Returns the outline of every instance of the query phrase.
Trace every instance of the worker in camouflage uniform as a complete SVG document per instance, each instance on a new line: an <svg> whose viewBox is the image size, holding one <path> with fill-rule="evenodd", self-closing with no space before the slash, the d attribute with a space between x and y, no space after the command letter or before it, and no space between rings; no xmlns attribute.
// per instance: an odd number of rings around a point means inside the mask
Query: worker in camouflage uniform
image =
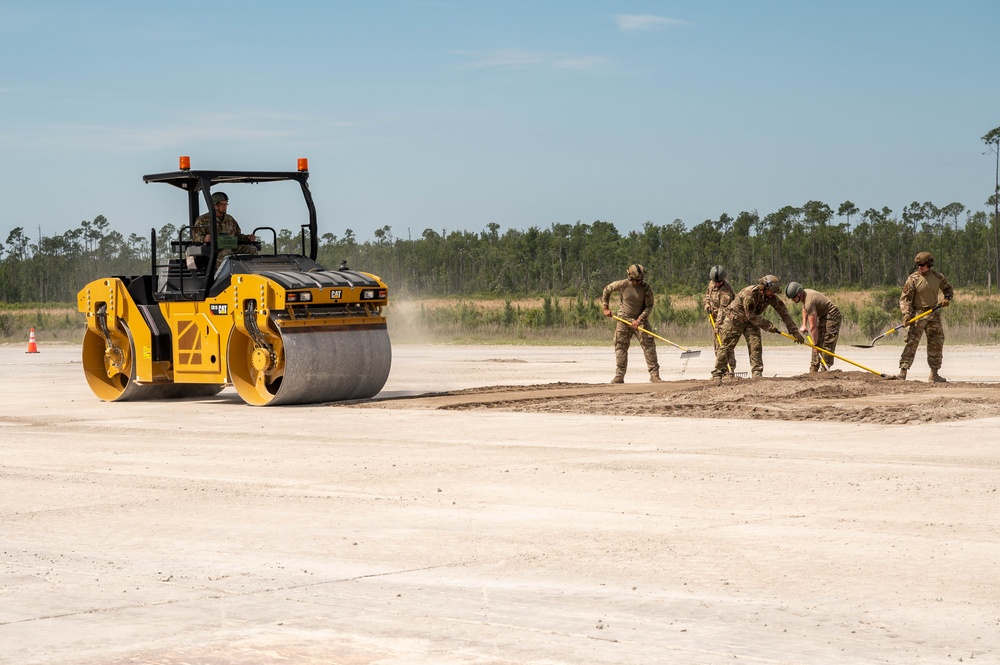
<svg viewBox="0 0 1000 665"><path fill-rule="evenodd" d="M792 281L786 286L785 294L792 302L803 304L803 322L799 331L810 336L814 345L831 352L836 351L842 319L842 314L827 296L817 291L805 288L797 282ZM813 350L809 372L813 373L831 367L836 359L831 355L822 353L822 361L820 352Z"/></svg>
<svg viewBox="0 0 1000 665"><path fill-rule="evenodd" d="M228 212L229 197L222 191L212 193L212 200L215 211L217 226L220 236L235 236L237 244L235 250L228 248L219 251L216 264L218 268L224 258L233 254L258 254L257 248L253 243L256 239L255 235L243 235L238 223ZM196 218L192 231L192 238L199 242L211 242L211 215L207 212Z"/></svg>
<svg viewBox="0 0 1000 665"><path fill-rule="evenodd" d="M953 288L944 276L933 269L934 260L930 252L921 252L915 255L916 268L909 276L903 286L899 303L904 322L938 305L940 293L943 298L940 302L941 306L949 306L954 296ZM927 338L927 362L930 368L929 380L935 382L946 382L938 373L942 363L945 336L939 310L912 323L907 329L904 346L899 365L900 370L898 378L905 379L914 358L922 335L926 332Z"/></svg>
<svg viewBox="0 0 1000 665"><path fill-rule="evenodd" d="M805 339L790 316L784 304L778 296L780 289L780 282L776 276L766 275L759 280L757 284L743 288L723 311L723 322L717 331L722 341L716 355L716 361L712 375L720 385L727 370L727 361L729 354L742 336L746 336L748 342L752 376L759 379L763 374L762 348L760 330L777 333L777 329L763 314L769 306L773 308L797 343L804 343Z"/></svg>
<svg viewBox="0 0 1000 665"><path fill-rule="evenodd" d="M651 382L656 383L661 381L654 337L639 330L640 327L648 328L648 322L654 303L654 297L651 287L645 280L645 270L642 265L634 264L627 271L628 278L607 284L603 292L603 312L606 317L611 317L610 300L612 293L618 293L620 298L617 316L630 321L629 325L618 320L615 331L614 343L616 366L616 374L610 383L623 383L628 361L628 352L633 335L638 336L645 358Z"/></svg>
<svg viewBox="0 0 1000 665"><path fill-rule="evenodd" d="M704 298L704 309L714 323L713 336L713 350L718 351L720 337L715 331L721 323L724 308L730 304L736 295L726 279L726 272L723 266L715 265L710 269L709 280L706 294ZM730 372L735 371L736 365L735 346L727 358L727 366Z"/></svg>

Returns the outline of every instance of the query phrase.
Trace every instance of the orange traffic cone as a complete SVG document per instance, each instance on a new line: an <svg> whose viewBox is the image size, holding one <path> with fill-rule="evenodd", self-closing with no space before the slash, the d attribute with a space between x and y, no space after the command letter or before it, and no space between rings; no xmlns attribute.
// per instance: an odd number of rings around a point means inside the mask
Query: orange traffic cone
<svg viewBox="0 0 1000 665"><path fill-rule="evenodd" d="M28 349L25 353L39 353L36 341L35 333L34 328L31 328L30 333L28 345Z"/></svg>

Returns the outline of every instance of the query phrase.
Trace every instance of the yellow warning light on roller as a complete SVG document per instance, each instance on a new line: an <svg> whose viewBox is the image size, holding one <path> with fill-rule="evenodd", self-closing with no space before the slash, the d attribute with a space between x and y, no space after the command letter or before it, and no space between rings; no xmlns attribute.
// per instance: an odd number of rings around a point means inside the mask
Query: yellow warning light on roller
<svg viewBox="0 0 1000 665"><path fill-rule="evenodd" d="M190 170L190 156L179 156L179 166L180 170Z"/></svg>
<svg viewBox="0 0 1000 665"><path fill-rule="evenodd" d="M308 171L308 158L298 158L297 163L297 170L301 172Z"/></svg>

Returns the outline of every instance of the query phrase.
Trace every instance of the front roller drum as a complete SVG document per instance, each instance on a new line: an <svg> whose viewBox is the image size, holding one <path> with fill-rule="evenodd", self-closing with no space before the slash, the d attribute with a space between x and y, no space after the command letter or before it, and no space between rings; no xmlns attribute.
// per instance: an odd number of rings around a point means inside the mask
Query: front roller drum
<svg viewBox="0 0 1000 665"><path fill-rule="evenodd" d="M107 344L103 336L87 328L82 345L82 362L86 379L92 392L102 401L134 401L208 397L218 394L226 386L209 384L140 383L136 381L136 366L135 345L131 334L124 321L118 320L119 327L109 331L111 344Z"/></svg>
<svg viewBox="0 0 1000 665"><path fill-rule="evenodd" d="M256 406L328 402L370 398L379 393L387 380L391 363L391 347L386 325L372 326L341 326L336 329L311 330L307 328L280 331L280 342L269 349L256 346L250 337L235 327L231 334L228 350L229 373L234 386L246 403Z"/></svg>

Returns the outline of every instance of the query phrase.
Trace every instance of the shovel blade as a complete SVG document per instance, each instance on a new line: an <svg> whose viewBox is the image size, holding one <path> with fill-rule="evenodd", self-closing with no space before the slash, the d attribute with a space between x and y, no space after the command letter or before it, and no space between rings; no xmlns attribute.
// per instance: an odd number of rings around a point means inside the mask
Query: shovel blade
<svg viewBox="0 0 1000 665"><path fill-rule="evenodd" d="M858 348L873 348L875 344L863 345L859 345L855 344L850 346Z"/></svg>
<svg viewBox="0 0 1000 665"><path fill-rule="evenodd" d="M690 351L685 351L681 353L680 358L683 359L689 358L696 357L700 356L701 350L688 350Z"/></svg>

